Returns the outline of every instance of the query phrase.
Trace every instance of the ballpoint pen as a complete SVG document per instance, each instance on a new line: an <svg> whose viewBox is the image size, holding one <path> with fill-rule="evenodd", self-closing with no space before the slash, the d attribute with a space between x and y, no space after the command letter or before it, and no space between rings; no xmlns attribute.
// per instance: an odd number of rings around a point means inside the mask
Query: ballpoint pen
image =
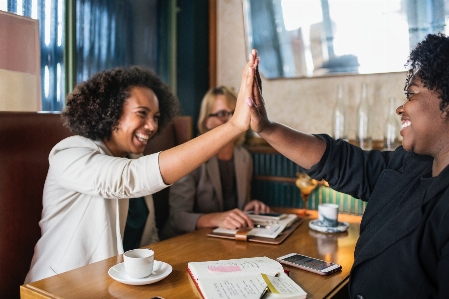
<svg viewBox="0 0 449 299"><path fill-rule="evenodd" d="M268 284L263 291L260 297L258 298L260 299L264 299L270 290L269 289ZM275 277L278 277L280 274L278 271L275 275Z"/></svg>

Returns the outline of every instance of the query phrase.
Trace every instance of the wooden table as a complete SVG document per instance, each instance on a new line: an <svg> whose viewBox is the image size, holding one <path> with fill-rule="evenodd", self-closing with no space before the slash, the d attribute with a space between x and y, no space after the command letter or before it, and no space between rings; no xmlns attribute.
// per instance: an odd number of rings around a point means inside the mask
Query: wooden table
<svg viewBox="0 0 449 299"><path fill-rule="evenodd" d="M308 228L308 222L316 217L316 211L309 211L313 214L308 218L280 245L272 245L215 238L206 236L210 229L203 229L154 244L150 246L155 252L155 259L166 262L173 267L172 273L164 279L153 284L137 286L123 284L110 278L107 273L109 268L123 261L121 255L92 264L45 279L21 286L21 299L34 298L125 298L129 299L140 298L149 299L155 296L159 296L166 299L179 298L201 298L186 269L188 262L263 256L274 258L290 253L295 252L333 262L342 265L342 271L328 276L322 276L287 266L284 268L290 270L290 277L302 287L308 294L308 299L317 298L330 298L346 285L349 278L349 274L353 261L353 253L359 234L360 217L339 218L340 221L352 221L347 232L335 234L327 234L314 231Z"/></svg>

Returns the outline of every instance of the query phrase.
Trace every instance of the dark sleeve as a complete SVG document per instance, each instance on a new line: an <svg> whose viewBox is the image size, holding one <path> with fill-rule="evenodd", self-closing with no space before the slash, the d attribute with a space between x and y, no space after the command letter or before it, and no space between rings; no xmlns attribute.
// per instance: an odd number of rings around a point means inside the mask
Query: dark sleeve
<svg viewBox="0 0 449 299"><path fill-rule="evenodd" d="M326 134L316 135L316 136L323 139L327 145L326 150L321 160L309 170L304 171L310 176L319 180L323 179L327 181L332 189L352 196L363 200L367 202L382 171L386 169L392 152L382 152L378 150L364 151L358 147L339 139L335 140Z"/></svg>

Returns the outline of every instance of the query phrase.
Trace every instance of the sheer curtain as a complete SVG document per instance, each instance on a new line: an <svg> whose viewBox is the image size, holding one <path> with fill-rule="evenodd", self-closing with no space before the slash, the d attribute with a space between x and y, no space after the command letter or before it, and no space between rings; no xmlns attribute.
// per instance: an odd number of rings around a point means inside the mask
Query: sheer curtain
<svg viewBox="0 0 449 299"><path fill-rule="evenodd" d="M159 4L157 0L118 0L114 1L102 0L77 0L76 13L76 42L77 70L76 81L80 82L85 80L95 73L102 70L120 66L143 65L153 68L158 74L158 60Z"/></svg>
<svg viewBox="0 0 449 299"><path fill-rule="evenodd" d="M65 20L66 14L73 14L75 21L76 49L70 49L76 54L76 58L68 61L76 61L75 74L76 82L84 81L96 72L119 66L144 65L154 69L159 76L167 83L169 82L169 60L168 50L170 45L169 40L169 1L155 0L76 0L75 11L68 10L68 0L1 0L0 9L39 20L41 52L42 96L42 111L59 111L64 109L66 93L72 91L65 88L66 68L64 64L65 46Z"/></svg>

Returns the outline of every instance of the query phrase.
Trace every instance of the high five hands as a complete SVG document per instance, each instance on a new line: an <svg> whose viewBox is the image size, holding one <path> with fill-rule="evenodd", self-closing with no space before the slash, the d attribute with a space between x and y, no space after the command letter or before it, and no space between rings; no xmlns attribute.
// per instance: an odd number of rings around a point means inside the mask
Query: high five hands
<svg viewBox="0 0 449 299"><path fill-rule="evenodd" d="M250 62L254 61L253 67L254 75L252 90L251 116L250 125L251 129L255 132L258 133L263 131L269 123L264 100L262 94L262 83L258 67L260 60L260 58L256 49L253 49L250 55Z"/></svg>

